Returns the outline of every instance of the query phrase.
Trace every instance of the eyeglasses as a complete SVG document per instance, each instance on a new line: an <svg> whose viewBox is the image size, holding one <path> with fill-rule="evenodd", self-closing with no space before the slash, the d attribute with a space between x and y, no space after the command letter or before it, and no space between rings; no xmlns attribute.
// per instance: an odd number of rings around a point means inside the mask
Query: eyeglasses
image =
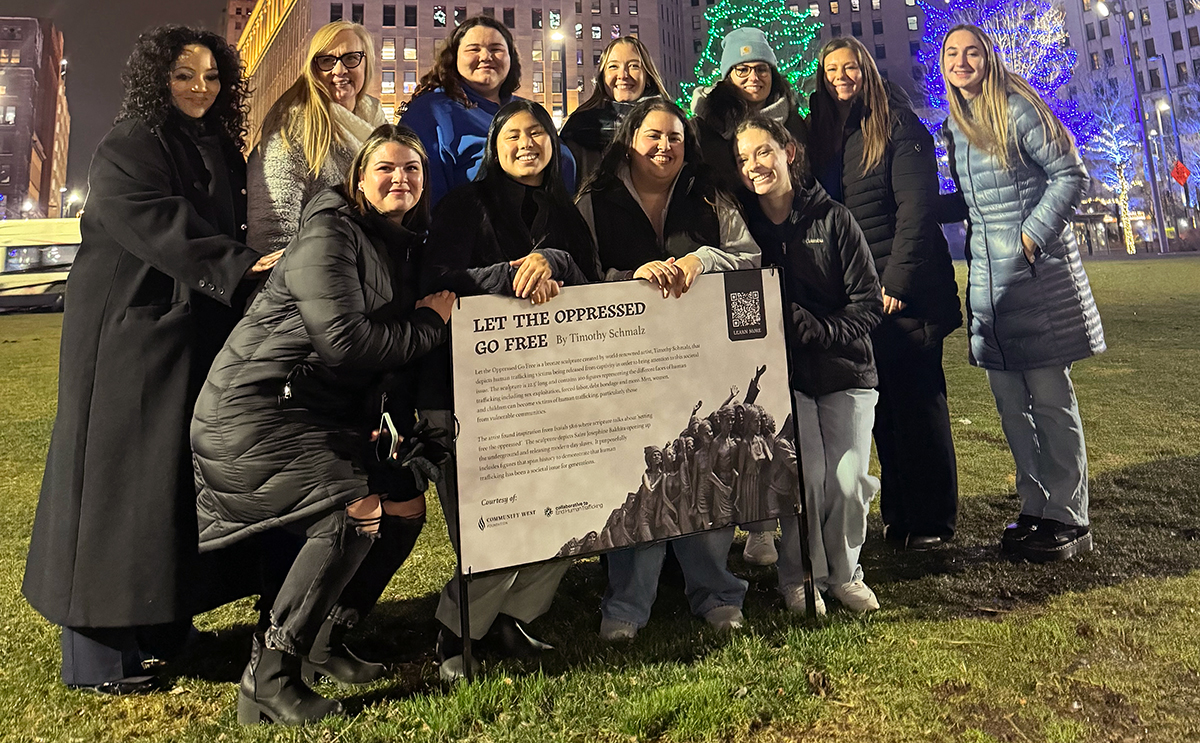
<svg viewBox="0 0 1200 743"><path fill-rule="evenodd" d="M359 51L347 53L339 56L333 55L319 55L314 58L314 62L317 68L323 72L329 72L333 70L339 62L347 69L354 69L361 65L365 57L365 52Z"/></svg>
<svg viewBox="0 0 1200 743"><path fill-rule="evenodd" d="M747 79L752 73L757 77L764 78L770 75L771 69L769 65L765 64L738 64L731 69L734 76L740 79Z"/></svg>

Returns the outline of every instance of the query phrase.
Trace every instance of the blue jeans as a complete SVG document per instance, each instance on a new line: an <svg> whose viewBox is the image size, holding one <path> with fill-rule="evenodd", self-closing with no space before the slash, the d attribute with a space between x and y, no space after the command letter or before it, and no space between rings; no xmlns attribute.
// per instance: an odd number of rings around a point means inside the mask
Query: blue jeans
<svg viewBox="0 0 1200 743"><path fill-rule="evenodd" d="M1019 371L987 370L987 375L1016 468L1016 489L1021 501L1021 513L1073 525L1088 525L1088 499L1087 460L1082 423L1070 376L1070 365Z"/></svg>
<svg viewBox="0 0 1200 743"><path fill-rule="evenodd" d="M728 569L728 555L734 536L733 526L722 529L700 533L674 540L672 544L685 578L685 593L692 613L702 617L714 608L727 605L741 607L748 587L747 582L736 577ZM666 551L666 542L608 552L608 585L601 604L603 618L630 623L641 629L647 624L657 593L659 578Z"/></svg>
<svg viewBox="0 0 1200 743"><path fill-rule="evenodd" d="M800 439L798 452L805 486L813 580L821 590L863 578L859 558L866 535L868 506L879 489L879 480L868 474L874 413L878 392L870 389L848 389L814 398L795 392ZM794 515L781 517L781 540L777 565L780 589L803 584L803 577L798 526Z"/></svg>

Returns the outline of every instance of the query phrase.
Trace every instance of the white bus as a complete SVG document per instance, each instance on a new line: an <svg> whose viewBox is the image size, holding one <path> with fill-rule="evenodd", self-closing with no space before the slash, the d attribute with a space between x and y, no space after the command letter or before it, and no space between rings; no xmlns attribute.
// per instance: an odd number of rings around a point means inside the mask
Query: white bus
<svg viewBox="0 0 1200 743"><path fill-rule="evenodd" d="M76 219L12 219L0 221L0 247L4 252L3 269L0 273L0 308L44 308L61 311L63 306L68 273L79 248L80 240L80 221Z"/></svg>

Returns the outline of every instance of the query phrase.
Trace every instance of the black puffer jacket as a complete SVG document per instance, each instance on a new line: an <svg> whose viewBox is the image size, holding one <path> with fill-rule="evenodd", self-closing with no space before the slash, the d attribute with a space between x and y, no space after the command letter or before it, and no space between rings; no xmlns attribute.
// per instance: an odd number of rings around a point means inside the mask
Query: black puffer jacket
<svg viewBox="0 0 1200 743"><path fill-rule="evenodd" d="M565 122L560 133L561 140L570 150L576 160L576 169L577 187L581 188L585 181L599 165L604 150L611 142L623 118L635 106L636 102L609 101L594 108L576 110Z"/></svg>
<svg viewBox="0 0 1200 743"><path fill-rule="evenodd" d="M740 192L750 232L762 250L762 264L781 266L785 273L788 299L794 324L792 388L813 397L854 388L873 389L878 383L870 334L883 318L880 287L863 234L847 209L830 198L815 180L795 193L791 215L777 226L763 214L758 197L744 190Z"/></svg>
<svg viewBox="0 0 1200 743"><path fill-rule="evenodd" d="M882 286L889 295L906 302L907 308L884 319L920 347L939 341L963 323L951 256L938 220L939 187L933 138L913 111L911 102L900 87L887 83L892 122L891 142L880 163L864 174L861 166L864 142L861 122L871 113L864 108L861 98L854 104L844 129L841 152L830 146L822 125L811 125L808 151L814 173L830 195L848 207L867 239ZM831 98L821 90L811 95L812 122L837 121Z"/></svg>
<svg viewBox="0 0 1200 743"><path fill-rule="evenodd" d="M742 187L741 178L734 151L733 140L737 126L745 116L746 105L739 100L731 84L717 84L710 92L699 88L694 97L693 108L697 133L705 164L710 170L718 186L730 193L737 193ZM808 140L807 126L789 97L781 95L763 107L758 113L782 124L800 144Z"/></svg>
<svg viewBox="0 0 1200 743"><path fill-rule="evenodd" d="M379 423L381 393L388 392L388 408L403 433L413 426L413 361L447 339L447 327L434 309L416 308L416 265L424 239L375 215L361 216L342 193L330 190L315 196L305 208L299 231L246 316L239 322L214 362L197 403L191 429L198 493L197 505L201 551L213 549L276 526L321 513L368 494L367 433Z"/></svg>

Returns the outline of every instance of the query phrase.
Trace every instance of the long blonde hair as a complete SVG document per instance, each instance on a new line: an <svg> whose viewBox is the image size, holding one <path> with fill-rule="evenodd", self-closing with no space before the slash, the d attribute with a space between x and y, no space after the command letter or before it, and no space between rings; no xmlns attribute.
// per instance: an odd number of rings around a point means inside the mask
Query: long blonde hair
<svg viewBox="0 0 1200 743"><path fill-rule="evenodd" d="M1035 109L1049 140L1073 144L1072 136L1028 82L1007 67L995 48L994 42L986 32L973 24L960 24L951 28L943 40L939 61L951 115L970 143L992 154L1003 169L1010 169L1013 151L1021 159L1020 149L1011 141L1008 96L1014 94L1025 98ZM951 35L960 30L970 31L982 46L986 66L981 94L969 105L959 89L950 84L944 62L946 43Z"/></svg>
<svg viewBox="0 0 1200 743"><path fill-rule="evenodd" d="M576 111L591 109L603 106L613 100L605 85L604 71L608 61L618 45L630 45L639 56L645 81L643 97L660 96L665 95L666 87L647 47L637 37L625 36L612 40L602 51L595 75L593 93L577 107Z"/></svg>
<svg viewBox="0 0 1200 743"><path fill-rule="evenodd" d="M836 129L838 118L836 101L826 87L824 64L828 55L842 49L850 49L855 56L861 73L861 87L858 95L863 100L864 112L861 127L863 135L862 173L866 174L882 162L891 138L892 119L886 86L868 50L858 39L851 37L839 37L831 40L823 47L819 55L817 95L827 97L829 105L822 107L826 112L816 124L819 132L830 134Z"/></svg>
<svg viewBox="0 0 1200 743"><path fill-rule="evenodd" d="M287 147L298 145L302 148L310 175L317 176L326 160L333 140L341 135L333 125L330 108L334 103L323 83L317 78L315 58L326 52L340 33L350 30L360 42L364 57L363 85L356 98L356 108L366 95L367 90L374 78L376 61L372 37L362 25L342 20L327 24L316 31L310 43L302 72L294 84L284 92L267 113L262 127L263 137L279 130Z"/></svg>

